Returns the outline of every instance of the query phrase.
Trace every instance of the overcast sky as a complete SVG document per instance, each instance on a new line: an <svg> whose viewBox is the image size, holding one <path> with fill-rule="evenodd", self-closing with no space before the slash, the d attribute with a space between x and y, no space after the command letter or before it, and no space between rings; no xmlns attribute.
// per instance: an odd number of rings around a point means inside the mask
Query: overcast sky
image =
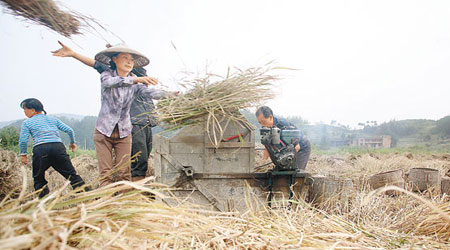
<svg viewBox="0 0 450 250"><path fill-rule="evenodd" d="M207 64L216 74L225 74L228 67L252 67L275 59L279 66L302 69L294 72L279 72L286 76L279 84L277 98L268 103L276 114L299 116L312 122L336 120L340 123L354 126L359 122L369 120L384 121L415 118L438 119L450 114L450 1L361 1L260 1L110 1L64 0L65 5L83 14L93 16L129 45L147 55L152 63L147 67L149 74L174 89L178 88L173 80L181 70L202 71ZM72 59L52 57L50 51L59 48L56 40L61 40L75 50L92 57L105 46L106 42L116 44L121 41L109 32L87 33L69 40L41 26L27 23L8 14L0 13L0 73L0 121L25 118L19 104L24 98L35 97L41 100L49 113L71 113L83 115L97 115L100 107L100 81L97 72Z"/></svg>

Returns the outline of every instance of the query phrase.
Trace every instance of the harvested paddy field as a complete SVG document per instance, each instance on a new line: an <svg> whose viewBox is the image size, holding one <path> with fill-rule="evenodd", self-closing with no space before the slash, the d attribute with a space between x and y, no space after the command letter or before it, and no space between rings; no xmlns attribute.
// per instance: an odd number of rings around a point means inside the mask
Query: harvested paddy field
<svg viewBox="0 0 450 250"><path fill-rule="evenodd" d="M356 249L450 249L450 203L448 195L436 189L421 193L405 191L398 195L392 196L377 192L371 192L368 182L370 176L380 172L401 169L406 173L412 168L436 168L443 177L450 167L450 160L446 154L437 155L400 153L376 154L312 155L307 170L314 175L353 180L353 188L348 199L332 201L333 206L318 207L299 199L291 209L266 209L250 196L246 197L249 207L246 212L214 212L197 205L185 203L174 207L160 201L168 187L152 182L152 177L137 183L116 183L108 188L96 189L87 193L74 193L62 177L52 170L47 177L53 194L39 201L32 192L31 167L21 168L18 157L14 153L1 150L1 191L2 198L0 212L0 245L2 249L49 248L69 249L74 248L137 249ZM95 159L87 156L79 156L72 160L79 174L95 188L98 176ZM154 201L148 192L154 193L158 197Z"/></svg>

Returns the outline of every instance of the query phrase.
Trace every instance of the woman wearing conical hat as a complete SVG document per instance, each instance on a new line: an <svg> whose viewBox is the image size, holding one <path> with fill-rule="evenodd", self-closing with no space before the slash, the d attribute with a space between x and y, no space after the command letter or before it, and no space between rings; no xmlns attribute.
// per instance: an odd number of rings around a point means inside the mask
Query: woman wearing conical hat
<svg viewBox="0 0 450 250"><path fill-rule="evenodd" d="M165 91L157 90L152 86L158 84L155 78L146 76L138 77L130 72L135 68L141 68L145 66L149 63L149 59L139 52L124 46L113 46L100 52L95 56L95 60L73 52L74 51L61 49L53 52L55 56L68 57L73 57L90 66L94 66L97 62L111 67L102 70L101 77L101 107L96 124L94 135L94 140L99 164L100 186L104 186L114 182L113 174L117 173L117 181L125 180L131 182L130 166L131 160L130 160L132 140L131 135L132 125L130 119L130 107L135 95L148 95L158 99L167 95ZM115 164L113 163L113 149L116 157ZM74 54L66 54L70 52ZM65 48L61 42L60 44Z"/></svg>

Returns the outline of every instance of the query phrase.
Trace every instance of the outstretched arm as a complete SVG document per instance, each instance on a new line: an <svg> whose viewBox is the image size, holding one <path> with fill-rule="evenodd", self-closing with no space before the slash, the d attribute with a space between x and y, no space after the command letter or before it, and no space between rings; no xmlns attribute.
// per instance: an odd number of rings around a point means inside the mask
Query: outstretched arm
<svg viewBox="0 0 450 250"><path fill-rule="evenodd" d="M94 59L75 52L70 48L62 43L63 42L58 41L58 42L61 46L61 48L52 52L53 56L64 57L71 57L76 59L86 65L92 67L94 67L95 61Z"/></svg>
<svg viewBox="0 0 450 250"><path fill-rule="evenodd" d="M132 86L136 88L136 95L142 95L152 98L150 99L161 100L159 99L174 97L180 95L180 91L167 91L159 89L152 88L148 88L149 84L147 86L143 85L140 85ZM151 78L156 82L158 81L154 78Z"/></svg>

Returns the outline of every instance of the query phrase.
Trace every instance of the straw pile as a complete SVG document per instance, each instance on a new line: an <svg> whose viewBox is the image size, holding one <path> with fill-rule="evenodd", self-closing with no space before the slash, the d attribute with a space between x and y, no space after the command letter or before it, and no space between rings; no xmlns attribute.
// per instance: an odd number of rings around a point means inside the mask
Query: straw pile
<svg viewBox="0 0 450 250"><path fill-rule="evenodd" d="M367 198L369 190L368 179L376 173L398 169L402 169L406 174L411 168L424 167L436 169L443 175L450 166L450 161L442 155L425 155L416 154L411 157L412 153L404 153L378 154L368 153L358 155L348 154L344 155L318 156L312 156L308 168L313 175L322 175L352 179L357 188L354 198L350 201L354 205L353 210L346 214L347 218L375 226L384 227L388 225L391 230L408 234L408 238L414 235L429 236L444 242L450 243L450 197L432 191L426 192L422 195L414 194L407 191L402 191L403 195L393 197L382 195L373 198L366 204L362 206L361 201Z"/></svg>
<svg viewBox="0 0 450 250"><path fill-rule="evenodd" d="M14 171L18 165L18 161L17 157L14 153L10 151L4 150L0 147L0 199L2 199L8 194L12 195L15 198L16 194L10 192L20 185L20 180L21 180L20 176L17 171Z"/></svg>
<svg viewBox="0 0 450 250"><path fill-rule="evenodd" d="M334 208L319 210L300 200L293 210L272 210L261 208L251 196L246 198L250 209L245 213L207 211L198 205L186 204L171 208L159 200L153 201L142 193L150 191L161 199L165 186L151 182L151 177L138 183L116 183L106 188L78 194L73 193L66 182L54 179L50 180L52 195L42 200L37 200L26 186L30 185L30 173L17 167L10 170L19 172L26 179L20 179L23 192L16 199L6 198L0 202L0 248L78 248L169 249L354 249L449 249L450 202L448 197L406 194L394 197L371 193L362 185L358 185L347 209ZM308 167L314 174L319 172L358 180L361 175L367 175L391 168L405 168L427 166L445 170L450 162L424 155L415 155L412 160L401 154L373 155L364 154L357 156L348 155L320 156L313 155ZM95 181L96 171L92 166L95 162L87 157L80 157L73 160L75 166L82 177L89 182ZM131 185L135 190L125 192ZM119 190L125 193L114 196Z"/></svg>
<svg viewBox="0 0 450 250"><path fill-rule="evenodd" d="M48 198L41 201L35 200L29 201L21 205L19 200L3 202L0 214L0 222L4 225L0 230L0 245L4 248L68 248L72 247L83 248L119 248L130 249L134 248L151 249L190 249L194 248L209 249L228 249L232 248L259 249L306 248L311 247L318 248L334 246L353 247L369 243L375 246L379 244L363 234L345 222L331 216L316 217L312 211L284 211L272 214L267 210L250 212L244 215L229 213L214 213L190 206L171 208L161 202L151 202L136 191L113 197L111 192L125 189L125 183L113 185L109 189L101 189L82 195L70 194L73 198L69 200L58 191ZM306 212L306 216L299 216L302 212ZM321 232L314 232L321 226ZM135 186L144 190L144 186ZM154 193L158 187L152 187ZM304 222L309 223L305 228Z"/></svg>
<svg viewBox="0 0 450 250"><path fill-rule="evenodd" d="M230 119L233 121L240 121L249 127L253 126L239 113L239 109L257 106L275 96L272 90L273 84L278 78L270 73L274 70L269 64L263 67L250 68L245 70L237 69L234 73L229 73L224 77L212 74L207 74L201 77L194 77L189 73L179 84L187 90L184 94L159 101L157 105L157 116L167 130L175 129L182 126L200 124L206 121L210 133L220 142L221 138L222 128L220 122L223 119Z"/></svg>
<svg viewBox="0 0 450 250"><path fill-rule="evenodd" d="M420 247L426 249L444 249L449 247L448 241L436 241L435 237L410 234L394 231L387 223L381 226L373 221L390 217L394 214L385 214L380 218L367 217L357 222L345 216L314 209L305 203L300 203L295 210L250 210L244 214L207 211L198 206L188 204L175 207L170 207L159 201L152 201L139 192L153 191L159 198L164 187L154 184L133 183L123 182L114 184L106 188L98 189L88 193L78 194L71 193L64 195L62 190L67 188L67 184L43 200L31 200L23 193L18 199L2 201L0 211L0 247L5 248L73 248L172 249L375 249ZM376 200L360 208L359 215L370 215L374 205L380 201ZM443 218L425 213L421 216L432 218L437 222L442 222ZM132 186L137 190L114 196L116 191L123 191Z"/></svg>
<svg viewBox="0 0 450 250"><path fill-rule="evenodd" d="M435 200L432 204L433 206L422 204L417 207L412 211L407 214L407 218L404 223L397 226L401 230L419 235L433 236L437 238L442 241L450 242L450 202L443 202Z"/></svg>
<svg viewBox="0 0 450 250"><path fill-rule="evenodd" d="M432 155L421 154L415 154L413 158L409 157L409 153L402 153L376 154L372 153L360 154L348 154L336 155L312 155L307 167L308 171L318 175L332 176L340 178L350 178L362 190L368 189L368 181L371 176L381 172L385 172L391 170L402 169L404 173L408 173L411 168L431 168L439 170L442 176L444 176L446 171L450 168L450 161L440 157L436 157Z"/></svg>
<svg viewBox="0 0 450 250"><path fill-rule="evenodd" d="M89 22L93 21L98 24L94 19L84 16L79 13L72 11L64 11L52 0L0 0L3 4L12 15L25 18L27 20L47 27L55 31L64 36L69 37L72 35L81 34L81 27Z"/></svg>

